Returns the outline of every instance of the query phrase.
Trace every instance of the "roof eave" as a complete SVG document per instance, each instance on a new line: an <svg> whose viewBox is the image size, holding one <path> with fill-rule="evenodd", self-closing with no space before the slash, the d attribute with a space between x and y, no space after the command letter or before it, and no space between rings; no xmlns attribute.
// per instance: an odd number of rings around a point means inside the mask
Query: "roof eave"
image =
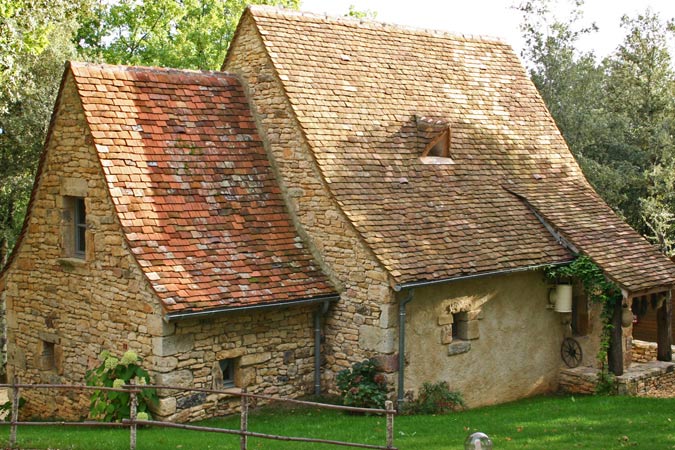
<svg viewBox="0 0 675 450"><path fill-rule="evenodd" d="M476 273L477 274L464 275L432 280L424 280L400 283L393 286L394 291L399 292L403 290L429 286L447 284L455 282L481 278L492 276L504 275L523 272L540 270L548 267L552 267L570 264L572 260L539 264L521 267Z"/></svg>
<svg viewBox="0 0 675 450"><path fill-rule="evenodd" d="M172 322L194 318L200 318L224 315L255 310L261 310L292 307L339 301L339 294L328 294L321 296L313 297L297 300L284 301L268 303L231 307L233 306L226 306L202 310L192 311L169 312L164 315L165 322Z"/></svg>

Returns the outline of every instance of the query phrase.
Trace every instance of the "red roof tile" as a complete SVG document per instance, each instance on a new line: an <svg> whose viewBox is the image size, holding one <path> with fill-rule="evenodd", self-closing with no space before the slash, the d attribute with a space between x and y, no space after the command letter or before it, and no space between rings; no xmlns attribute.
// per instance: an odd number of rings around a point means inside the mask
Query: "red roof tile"
<svg viewBox="0 0 675 450"><path fill-rule="evenodd" d="M287 212L240 84L233 76L222 73L72 63L71 67L113 202L132 252L168 312L184 312L295 301L336 294L297 234Z"/></svg>
<svg viewBox="0 0 675 450"><path fill-rule="evenodd" d="M667 264L633 231L615 217L590 188L516 55L508 45L495 40L452 35L344 18L334 18L262 7L250 7L247 11L259 33L326 182L345 213L398 284L441 279L568 261L573 255L558 244L526 204L500 187L508 179L519 185L546 178L552 191L548 197L532 197L535 209L548 214L560 196L562 204L574 204L579 198L590 199L588 208L568 208L551 220L625 287L639 289L652 284L674 283L673 264ZM451 129L450 164L425 164L419 158L430 138L429 131L418 127L427 117ZM610 224L621 229L619 234L599 232L583 237L587 225L600 229ZM576 192L556 188L562 181L576 185ZM645 263L638 263L634 256L651 254ZM611 248L611 258L600 255Z"/></svg>

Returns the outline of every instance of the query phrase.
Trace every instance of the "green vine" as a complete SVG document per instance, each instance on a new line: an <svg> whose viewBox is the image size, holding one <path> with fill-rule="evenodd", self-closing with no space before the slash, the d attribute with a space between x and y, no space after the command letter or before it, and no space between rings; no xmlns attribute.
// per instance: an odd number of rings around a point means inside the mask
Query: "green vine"
<svg viewBox="0 0 675 450"><path fill-rule="evenodd" d="M600 367L596 389L597 394L609 394L615 392L615 376L609 372L607 362L611 333L613 329L612 320L613 311L617 302L622 302L622 294L620 288L614 283L606 278L601 269L586 256L580 256L567 266L553 266L546 269L545 273L547 280L555 283L578 281L582 283L586 294L592 303L602 305L602 311L601 315L602 329L600 340L600 347L596 357Z"/></svg>

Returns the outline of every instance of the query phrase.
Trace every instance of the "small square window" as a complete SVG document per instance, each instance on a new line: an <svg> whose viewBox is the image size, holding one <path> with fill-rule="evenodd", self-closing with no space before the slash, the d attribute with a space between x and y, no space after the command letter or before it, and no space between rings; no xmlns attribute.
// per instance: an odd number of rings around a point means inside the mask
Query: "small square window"
<svg viewBox="0 0 675 450"><path fill-rule="evenodd" d="M235 387L235 374L236 358L227 358L219 361L220 369L222 373L223 383L223 387L229 388L231 387Z"/></svg>

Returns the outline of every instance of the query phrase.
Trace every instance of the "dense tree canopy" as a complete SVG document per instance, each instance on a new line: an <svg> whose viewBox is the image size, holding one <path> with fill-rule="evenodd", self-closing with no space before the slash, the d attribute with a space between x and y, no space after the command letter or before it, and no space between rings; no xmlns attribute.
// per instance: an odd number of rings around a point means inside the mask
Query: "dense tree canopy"
<svg viewBox="0 0 675 450"><path fill-rule="evenodd" d="M0 267L4 264L21 228L39 157L47 130L53 104L66 60L73 59L123 64L139 64L198 69L220 69L225 53L246 4L268 4L297 8L300 0L120 0L115 2L99 0L0 0Z"/></svg>
<svg viewBox="0 0 675 450"><path fill-rule="evenodd" d="M218 70L223 63L226 51L239 19L247 4L268 4L290 8L297 8L300 0L147 0L140 2L136 0L118 0L120 1L95 4L81 17L81 27L78 32L77 40L81 53L92 59L101 59L109 63L118 64L148 65L209 70Z"/></svg>
<svg viewBox="0 0 675 450"><path fill-rule="evenodd" d="M675 191L673 170L675 166L675 80L669 48L669 38L673 33L673 26L648 10L634 17L624 16L621 21L625 34L624 42L618 44L615 52L600 61L591 53L578 51L578 40L581 35L596 31L593 25L583 26L583 0L574 0L571 16L566 19L552 17L548 0L525 2L518 7L523 14L522 30L528 44L523 55L530 65L530 74L561 131L589 180L601 196L637 230L659 245L663 252L672 253L675 242Z"/></svg>

